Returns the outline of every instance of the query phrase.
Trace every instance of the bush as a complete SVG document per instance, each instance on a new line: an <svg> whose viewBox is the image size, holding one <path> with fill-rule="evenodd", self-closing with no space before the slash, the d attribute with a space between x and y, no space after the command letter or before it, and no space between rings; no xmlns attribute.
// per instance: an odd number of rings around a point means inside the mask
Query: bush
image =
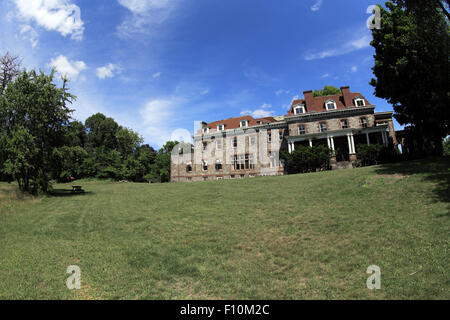
<svg viewBox="0 0 450 320"><path fill-rule="evenodd" d="M395 150L395 149L391 147L387 147L383 145L375 144L368 145L366 144L358 144L356 147L358 160L362 166L374 165L382 163L386 163L395 162L399 159L399 154Z"/></svg>
<svg viewBox="0 0 450 320"><path fill-rule="evenodd" d="M312 172L320 170L328 170L330 166L329 163L332 156L332 150L325 146L316 146L310 147L302 146L298 146L291 154L284 152L281 153L281 158L284 159L286 171L290 174Z"/></svg>

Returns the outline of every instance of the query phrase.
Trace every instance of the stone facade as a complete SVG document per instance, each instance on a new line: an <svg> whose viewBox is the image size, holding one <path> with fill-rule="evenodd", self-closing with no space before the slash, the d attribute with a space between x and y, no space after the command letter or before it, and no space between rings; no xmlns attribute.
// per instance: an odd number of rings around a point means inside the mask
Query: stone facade
<svg viewBox="0 0 450 320"><path fill-rule="evenodd" d="M342 87L342 95L314 98L311 91L304 92L306 99L293 101L289 114L283 116L257 119L247 116L218 121L208 124L202 122L202 127L194 136L194 151L184 150L181 155L178 150L173 152L171 163L171 182L182 182L242 178L270 175L284 175L284 164L279 159L279 151L284 150L292 152L297 144L308 145L324 144L334 150L335 156L331 162L333 167L338 168L350 166L345 162L357 161L355 144L360 143L368 143L397 144L392 119L392 112L374 113L375 107L358 93L350 93L349 87Z"/></svg>

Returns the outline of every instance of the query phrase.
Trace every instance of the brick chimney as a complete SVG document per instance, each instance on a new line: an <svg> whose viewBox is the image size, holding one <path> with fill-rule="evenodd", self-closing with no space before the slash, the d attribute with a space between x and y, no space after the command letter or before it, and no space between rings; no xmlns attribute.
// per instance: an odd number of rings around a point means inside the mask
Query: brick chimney
<svg viewBox="0 0 450 320"><path fill-rule="evenodd" d="M353 106L352 97L351 95L349 86L345 86L340 88L342 92L344 100L344 105L347 107Z"/></svg>
<svg viewBox="0 0 450 320"><path fill-rule="evenodd" d="M314 108L314 99L312 90L308 90L310 91L305 91L303 92L304 96L305 104L306 104L306 108L308 111L308 108Z"/></svg>

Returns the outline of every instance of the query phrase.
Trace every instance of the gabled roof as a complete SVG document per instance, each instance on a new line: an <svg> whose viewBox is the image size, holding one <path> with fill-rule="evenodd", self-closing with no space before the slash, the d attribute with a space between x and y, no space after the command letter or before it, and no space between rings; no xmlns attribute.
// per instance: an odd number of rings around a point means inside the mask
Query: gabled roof
<svg viewBox="0 0 450 320"><path fill-rule="evenodd" d="M306 113L322 112L326 111L325 103L329 100L332 100L336 102L337 109L343 109L351 107L358 108L353 104L349 105L345 105L344 96L341 94L334 94L336 95L331 95L316 97L312 97L313 105L306 105ZM294 115L294 111L293 109L295 105L301 104L305 105L305 99L297 99L292 102L291 107L288 113L289 116ZM369 101L363 97L360 93L350 93L352 99L352 103L355 98L362 97L365 101L365 105L368 106L370 105Z"/></svg>

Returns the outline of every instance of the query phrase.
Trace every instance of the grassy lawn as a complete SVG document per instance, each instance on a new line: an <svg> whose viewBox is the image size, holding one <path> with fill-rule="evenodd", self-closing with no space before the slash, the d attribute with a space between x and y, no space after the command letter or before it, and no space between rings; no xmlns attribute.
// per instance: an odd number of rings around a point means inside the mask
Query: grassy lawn
<svg viewBox="0 0 450 320"><path fill-rule="evenodd" d="M90 181L76 182L87 191L85 195L72 195L61 190L71 189L71 185L55 185L56 196L36 198L19 195L14 186L0 182L0 299L387 299L450 299L449 255L450 209L450 158L407 162L391 165L289 176L174 184L143 184ZM68 265L79 265L82 273L82 290L68 290L65 284L67 278L66 269ZM381 269L381 289L372 291L366 288L366 270L369 265L378 265Z"/></svg>

